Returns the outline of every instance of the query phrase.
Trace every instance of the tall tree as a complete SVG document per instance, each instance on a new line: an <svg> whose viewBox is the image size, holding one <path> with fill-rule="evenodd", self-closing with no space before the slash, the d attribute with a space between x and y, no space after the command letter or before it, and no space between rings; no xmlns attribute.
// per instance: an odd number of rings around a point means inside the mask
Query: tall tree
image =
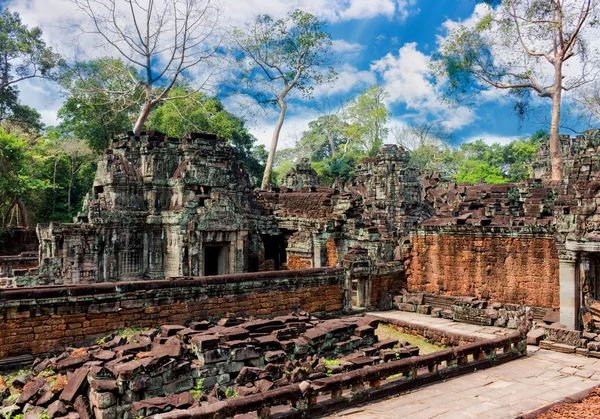
<svg viewBox="0 0 600 419"><path fill-rule="evenodd" d="M233 38L238 56L243 67L250 93L255 95L261 102L273 104L279 108L279 117L274 130L261 186L263 190L269 185L277 145L288 107L288 95L295 89L301 91L305 97L310 97L314 85L332 82L337 76L331 64L331 35L325 31L325 23L309 13L296 10L283 19L274 20L270 15L257 16L255 20L244 29L237 28L233 30Z"/></svg>
<svg viewBox="0 0 600 419"><path fill-rule="evenodd" d="M441 171L446 172L450 165L452 166L451 150L450 146L453 135L444 124L438 121L432 121L430 122L400 126L396 125L391 128L391 134L397 144L411 151L410 155L411 163L416 167L426 171Z"/></svg>
<svg viewBox="0 0 600 419"><path fill-rule="evenodd" d="M132 102L141 106L133 127L134 133L139 134L152 109L160 103L177 99L167 94L178 82L191 81L191 69L202 63L207 64L215 54L219 44L213 38L218 20L218 10L214 0L70 0L88 16L91 24L89 28L83 28L84 32L98 35L111 52L119 55L125 63L135 71L127 71L134 84L114 91L104 87L95 87L103 92ZM197 89L203 88L208 79L203 77L204 81ZM214 71L207 67L208 72Z"/></svg>
<svg viewBox="0 0 600 419"><path fill-rule="evenodd" d="M474 26L461 26L451 31L431 63L437 76L448 77L447 96L460 100L485 87L507 89L519 96L518 109L522 110L531 92L551 100L550 151L553 181L562 177L562 159L559 141L559 133L563 92L575 89L590 81L595 74L592 69L597 54L589 52L586 40L593 36L598 36L596 18L598 11L596 0L489 0L485 2L494 5ZM565 72L566 62L578 60L581 71L572 76Z"/></svg>
<svg viewBox="0 0 600 419"><path fill-rule="evenodd" d="M301 136L300 141L296 144L296 148L302 151L303 156L310 157L312 161L321 161L336 156L339 147L345 143L344 132L348 124L344 121L336 114L325 114L308 123L308 130L304 131Z"/></svg>
<svg viewBox="0 0 600 419"><path fill-rule="evenodd" d="M165 133L170 136L181 137L188 131L205 132L213 133L223 137L234 150L238 159L247 171L255 178L259 178L262 174L264 169L263 160L259 155L260 151L255 148L256 138L250 134L245 125L244 120L228 112L220 100L214 97L210 97L200 92L196 92L190 95L184 86L175 86L168 95L180 98L160 104L150 115L147 121L147 128Z"/></svg>
<svg viewBox="0 0 600 419"><path fill-rule="evenodd" d="M41 129L40 117L39 113L33 109L20 103L18 98L19 92L16 84L25 80L36 78L52 78L56 76L55 70L61 63L60 57L47 46L42 39L42 31L37 27L30 29L23 24L18 13L11 13L8 9L4 9L0 15L0 122L8 121L13 124L17 124L37 130Z"/></svg>
<svg viewBox="0 0 600 419"><path fill-rule="evenodd" d="M61 78L61 84L66 93L66 100L58 112L58 116L61 120L59 129L68 135L85 140L92 149L99 153L108 147L110 138L116 133L130 130L134 118L139 111L141 99L143 95L142 89L136 89L136 82L128 75L135 71L132 67L127 67L121 60L113 58L102 58L91 61L75 63ZM121 92L130 90L131 96L115 95L111 92Z"/></svg>
<svg viewBox="0 0 600 419"><path fill-rule="evenodd" d="M4 231L9 223L10 215L14 208L18 208L22 219L26 227L28 218L24 201L26 201L36 192L48 187L48 183L38 179L32 174L30 170L33 165L32 159L27 149L27 143L13 134L8 134L0 128L0 216L1 220L0 233Z"/></svg>
<svg viewBox="0 0 600 419"><path fill-rule="evenodd" d="M74 138L64 138L59 144L59 150L69 160L69 176L67 200L67 212L71 212L73 182L77 174L84 166L92 161L94 155L92 150L83 140Z"/></svg>
<svg viewBox="0 0 600 419"><path fill-rule="evenodd" d="M346 119L349 124L345 131L347 142L345 148L345 152L349 145L371 155L377 154L389 132L387 125L391 117L391 113L387 108L384 102L388 95L383 86L375 84L364 91L358 96L352 100L346 110Z"/></svg>

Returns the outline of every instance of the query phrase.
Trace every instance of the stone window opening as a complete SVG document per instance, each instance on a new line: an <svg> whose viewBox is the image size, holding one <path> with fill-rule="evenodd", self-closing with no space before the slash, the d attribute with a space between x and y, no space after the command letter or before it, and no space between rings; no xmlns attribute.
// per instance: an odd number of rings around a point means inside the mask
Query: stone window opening
<svg viewBox="0 0 600 419"><path fill-rule="evenodd" d="M96 186L95 185L93 189L95 197L98 198L100 194L103 194L104 192L104 186L100 185Z"/></svg>

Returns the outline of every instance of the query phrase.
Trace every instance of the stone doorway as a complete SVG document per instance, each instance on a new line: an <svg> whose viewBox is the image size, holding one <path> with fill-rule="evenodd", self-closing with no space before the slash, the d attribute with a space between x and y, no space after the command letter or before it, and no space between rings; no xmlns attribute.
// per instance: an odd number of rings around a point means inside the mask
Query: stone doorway
<svg viewBox="0 0 600 419"><path fill-rule="evenodd" d="M591 330L600 328L600 253L593 253L583 252L580 256L580 262L578 272L578 277L576 282L579 286L579 303L581 318L581 326L586 330Z"/></svg>
<svg viewBox="0 0 600 419"><path fill-rule="evenodd" d="M265 261L269 260L273 260L275 270L281 269L283 265L287 263L287 238L283 235L272 236L270 235L262 235L265 252L264 257Z"/></svg>
<svg viewBox="0 0 600 419"><path fill-rule="evenodd" d="M229 273L229 254L228 250L229 246L225 244L212 244L204 246L204 276L223 275Z"/></svg>
<svg viewBox="0 0 600 419"><path fill-rule="evenodd" d="M369 294L370 283L369 278L360 276L362 277L353 278L352 283L352 306L355 308L363 308L367 307L368 303L367 298L367 294Z"/></svg>

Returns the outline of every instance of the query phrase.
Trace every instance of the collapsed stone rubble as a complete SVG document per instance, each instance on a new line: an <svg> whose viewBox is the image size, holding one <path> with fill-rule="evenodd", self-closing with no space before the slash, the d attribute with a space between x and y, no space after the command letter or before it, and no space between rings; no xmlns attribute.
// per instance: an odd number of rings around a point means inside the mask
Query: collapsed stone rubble
<svg viewBox="0 0 600 419"><path fill-rule="evenodd" d="M192 322L187 325L164 325L157 329L136 332L127 337L112 333L88 348L69 349L58 356L35 360L30 372L15 378L11 385L13 393L19 396L11 403L10 388L0 381L0 398L4 401L0 413L5 415L22 413L32 415L44 413L51 417L86 418L93 417L107 419L130 417L145 417L175 409L206 405L233 396L244 397L296 383L308 382L371 365L398 360L418 355L420 348L391 339L379 341L374 333L378 320L350 317L321 321L303 312L268 319L247 319L226 316L215 323L206 321Z"/></svg>

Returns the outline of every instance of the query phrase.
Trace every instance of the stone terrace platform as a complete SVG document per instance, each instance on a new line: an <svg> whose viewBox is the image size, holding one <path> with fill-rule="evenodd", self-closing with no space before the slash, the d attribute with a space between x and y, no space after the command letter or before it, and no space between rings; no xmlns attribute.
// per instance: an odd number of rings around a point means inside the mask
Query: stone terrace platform
<svg viewBox="0 0 600 419"><path fill-rule="evenodd" d="M515 330L491 326L482 326L456 322L449 319L440 318L436 318L426 315L402 311L388 311L384 312L369 312L364 314L385 320L394 321L425 327L436 330L447 332L452 332L471 337L475 340L490 339L509 334Z"/></svg>
<svg viewBox="0 0 600 419"><path fill-rule="evenodd" d="M529 356L489 369L451 379L445 382L431 385L390 399L351 409L341 411L332 416L336 418L363 419L410 417L412 419L461 419L465 418L492 419L512 419L585 390L600 385L600 360L544 350L534 346L528 346ZM505 333L507 329L469 325L413 313L402 312L368 313L383 319L395 319L434 328L472 334L481 337L495 337L494 333Z"/></svg>

